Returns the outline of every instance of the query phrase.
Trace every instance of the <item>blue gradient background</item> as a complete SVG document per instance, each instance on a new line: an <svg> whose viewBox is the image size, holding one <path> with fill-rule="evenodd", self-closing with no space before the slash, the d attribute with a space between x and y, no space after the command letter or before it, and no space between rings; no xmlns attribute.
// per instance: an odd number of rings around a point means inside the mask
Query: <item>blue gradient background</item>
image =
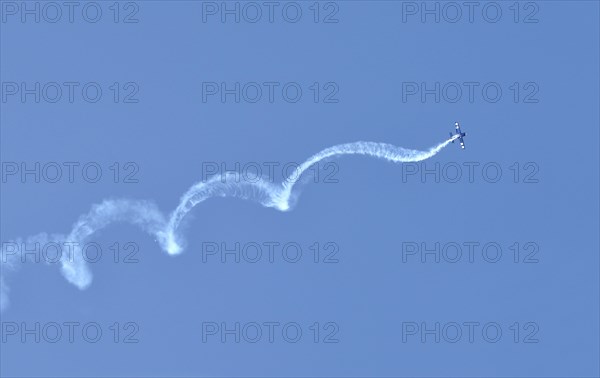
<svg viewBox="0 0 600 378"><path fill-rule="evenodd" d="M97 161L105 168L113 162L137 162L139 184L90 183L4 183L1 189L1 240L5 241L45 231L65 233L91 205L109 197L151 199L166 213L174 209L181 194L201 177L202 162L299 162L329 145L368 139L421 150L442 141L458 119L468 135L464 152L452 145L426 163L498 162L504 170L501 182L491 184L476 175L475 182L402 181L402 166L357 156L339 159L338 183L307 185L296 209L286 214L235 199L213 199L197 207L184 232L189 245L183 256L168 257L150 237L131 225L112 225L93 238L100 243L135 241L140 247L139 264L94 264L94 284L84 292L67 283L57 268L30 263L8 277L12 304L2 315L2 322L94 321L104 325L133 321L140 325L137 344L98 343L1 343L1 376L599 376L598 142L599 66L599 3L592 1L539 1L538 24L513 23L508 1L500 3L504 12L500 22L420 23L416 17L402 23L402 2L339 1L338 24L313 24L306 2L301 23L245 23L202 22L200 1L141 1L137 24L113 24L107 13L99 23L25 23L10 21L1 24L1 81L95 81L104 84L133 81L140 85L139 104L6 102L1 104L1 161ZM299 264L274 263L238 264L203 263L200 250L203 242L295 241L304 246L332 241L340 245L339 264L313 264L306 255ZM206 322L300 322L305 332L313 322L337 322L339 344L313 343L307 332L299 343L221 343L214 338L202 344L201 323ZM307 91L298 103L202 103L201 82L296 81ZM504 247L501 263L402 263L402 242L496 241ZM402 101L402 82L497 81L505 91L500 102L487 104L479 95L474 102ZM495 345L478 338L472 343L420 342L414 337L402 343L402 321L427 322L499 322L505 334ZM340 88L338 104L313 104L306 88L314 82L336 81ZM508 247L516 241L539 243L538 264L513 264ZM538 104L513 103L508 85L532 81L539 85ZM514 184L508 166L534 161L540 168L537 184ZM513 343L508 326L514 322L539 324L536 344Z"/></svg>

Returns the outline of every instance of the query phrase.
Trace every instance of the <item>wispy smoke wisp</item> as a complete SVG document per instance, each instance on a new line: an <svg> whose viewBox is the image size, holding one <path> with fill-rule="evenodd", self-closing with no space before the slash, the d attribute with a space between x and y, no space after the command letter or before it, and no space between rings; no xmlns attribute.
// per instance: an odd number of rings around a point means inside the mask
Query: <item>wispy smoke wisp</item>
<svg viewBox="0 0 600 378"><path fill-rule="evenodd" d="M294 188L304 173L312 166L324 160L345 155L363 155L387 160L396 163L421 161L432 157L458 137L454 136L449 139L425 151L407 149L384 143L366 142L358 142L338 145L325 149L309 158L298 167L295 172L281 183L274 183L264 180L249 182L242 180L238 173L228 172L222 176L214 176L208 180L194 184L183 194L178 205L168 218L151 202L147 201L118 199L106 200L92 206L90 211L79 218L68 235L54 235L40 234L27 239L27 243L66 242L81 246L96 232L115 222L127 222L138 226L153 237L168 254L177 255L183 251L183 239L178 233L179 226L188 213L197 205L213 197L233 197L258 202L263 206L282 211L290 211L299 193L294 193ZM92 274L80 252L76 247L73 256L64 255L61 259L61 270L64 277L71 283L84 290L92 283ZM6 283L5 274L16 269L19 254L8 248L4 242L0 252L1 261L0 292L0 310L4 310L9 304L9 289Z"/></svg>

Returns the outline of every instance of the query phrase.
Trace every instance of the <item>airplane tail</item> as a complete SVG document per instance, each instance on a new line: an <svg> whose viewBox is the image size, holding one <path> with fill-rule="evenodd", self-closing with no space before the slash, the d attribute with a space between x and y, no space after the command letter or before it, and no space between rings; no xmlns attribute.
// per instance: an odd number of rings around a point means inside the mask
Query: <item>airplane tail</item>
<svg viewBox="0 0 600 378"><path fill-rule="evenodd" d="M449 133L450 137L454 137L453 136L452 132ZM454 140L452 140L452 143L454 143Z"/></svg>

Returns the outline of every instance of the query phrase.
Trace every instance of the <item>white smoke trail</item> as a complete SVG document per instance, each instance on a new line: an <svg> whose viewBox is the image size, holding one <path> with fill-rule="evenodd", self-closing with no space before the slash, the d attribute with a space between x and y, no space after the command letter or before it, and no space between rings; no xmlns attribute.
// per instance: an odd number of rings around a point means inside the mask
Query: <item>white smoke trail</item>
<svg viewBox="0 0 600 378"><path fill-rule="evenodd" d="M305 171L322 160L345 155L364 155L387 160L395 163L406 162L418 162L432 157L458 137L454 136L426 151L406 149L388 144L371 142L359 142L337 145L326 149L312 156L299 166L296 171L281 183L272 183L266 180L250 182L241 180L239 173L229 172L222 176L214 176L208 180L194 184L181 198L178 205L167 220L153 202L130 200L106 200L98 204L93 205L90 211L79 218L68 235L52 235L40 234L27 239L27 243L68 242L81 247L94 233L115 222L126 222L140 226L145 231L156 238L162 249L172 256L183 252L183 241L177 233L182 220L198 204L212 197L232 197L255 201L266 207L287 211L291 209L295 198L293 190ZM92 274L81 254L81 250L76 249L73 255L61 255L61 272L67 280L81 289L85 289L91 284ZM0 294L0 310L4 310L8 305L8 289L4 275L7 271L16 269L17 254L11 253L3 242L0 252L1 259Z"/></svg>

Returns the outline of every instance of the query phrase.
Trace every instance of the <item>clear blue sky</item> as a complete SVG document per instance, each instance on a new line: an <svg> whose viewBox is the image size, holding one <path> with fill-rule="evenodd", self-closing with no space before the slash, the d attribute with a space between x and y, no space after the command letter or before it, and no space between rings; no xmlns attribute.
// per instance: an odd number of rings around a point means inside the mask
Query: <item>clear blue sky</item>
<svg viewBox="0 0 600 378"><path fill-rule="evenodd" d="M118 15L112 2L97 2L102 13L95 24L96 8L78 2L71 24L67 7L55 24L56 9L39 4L39 24L17 3L2 1L0 74L2 83L1 162L99 164L104 174L98 183L85 182L77 169L74 182L8 178L1 186L1 242L42 232L67 233L78 217L104 198L151 199L165 213L172 211L187 188L202 178L204 162L218 162L233 170L236 162L298 162L331 145L359 140L384 142L422 150L443 141L458 120L467 134L465 152L452 144L423 165L404 166L370 158L351 157L335 160L337 183L306 184L297 207L287 214L236 199L213 199L196 207L185 223L186 252L168 257L151 237L129 224L112 224L91 239L103 247L102 261L91 265L95 280L85 292L66 282L56 264L28 263L5 277L10 287L11 306L2 313L1 376L599 376L599 50L599 4L594 1L559 1L479 3L472 9L432 2L346 1L319 4L317 13L313 2L277 3L271 15L263 4L261 17L253 24L257 9L240 4L240 23L230 14L221 22L221 2L163 1L119 2ZM250 246L270 242L298 244L304 253L297 264L284 261L277 246L272 264L265 256L256 263L226 261L202 253L214 244ZM50 330L49 322L97 324L104 334L97 344L84 340L78 327L73 344L64 333L56 343L34 341L24 329L7 336L9 325ZM246 85L239 102L210 94L211 82ZM110 245L137 245L137 263L114 263ZM318 241L323 261L328 241L336 244L338 263L314 263L312 246ZM215 323L232 329L237 321L248 332L237 344L232 335L208 332ZM293 322L303 331L299 342L283 339L280 328ZM440 263L420 260L423 242L429 250L439 243ZM81 90L89 82L89 97L99 85L103 96L93 104L82 97ZM21 99L20 82L33 89L40 82L40 103L30 94ZM447 262L456 242L464 253L457 263ZM437 168L447 176L420 178L421 170ZM278 322L273 343L268 342L266 322ZM261 324L262 339L251 344L254 322ZM433 8L438 4L440 23L419 7ZM299 102L290 103L296 84L303 90ZM471 263L464 243L477 243ZM76 82L72 104L68 99L68 82ZM122 183L135 167L137 183ZM253 103L255 84L259 83L263 96ZM503 255L493 264L494 246L500 246ZM467 334L470 322L476 322L473 343ZM119 163L119 183L113 183L114 163ZM269 82L276 82L272 103L268 96ZM122 342L134 329L137 343ZM439 96L425 93L439 83ZM63 96L54 102L56 86L58 82ZM498 166L502 171L497 183L491 182ZM422 330L436 328L440 340ZM463 176L451 183L457 165ZM287 82L289 91L287 101L280 92ZM459 324L462 336L451 343ZM337 343L324 342L333 331ZM115 344L114 323L121 329ZM492 343L497 327L503 335ZM296 5L303 11L296 23ZM514 263L515 242L520 255Z"/></svg>

